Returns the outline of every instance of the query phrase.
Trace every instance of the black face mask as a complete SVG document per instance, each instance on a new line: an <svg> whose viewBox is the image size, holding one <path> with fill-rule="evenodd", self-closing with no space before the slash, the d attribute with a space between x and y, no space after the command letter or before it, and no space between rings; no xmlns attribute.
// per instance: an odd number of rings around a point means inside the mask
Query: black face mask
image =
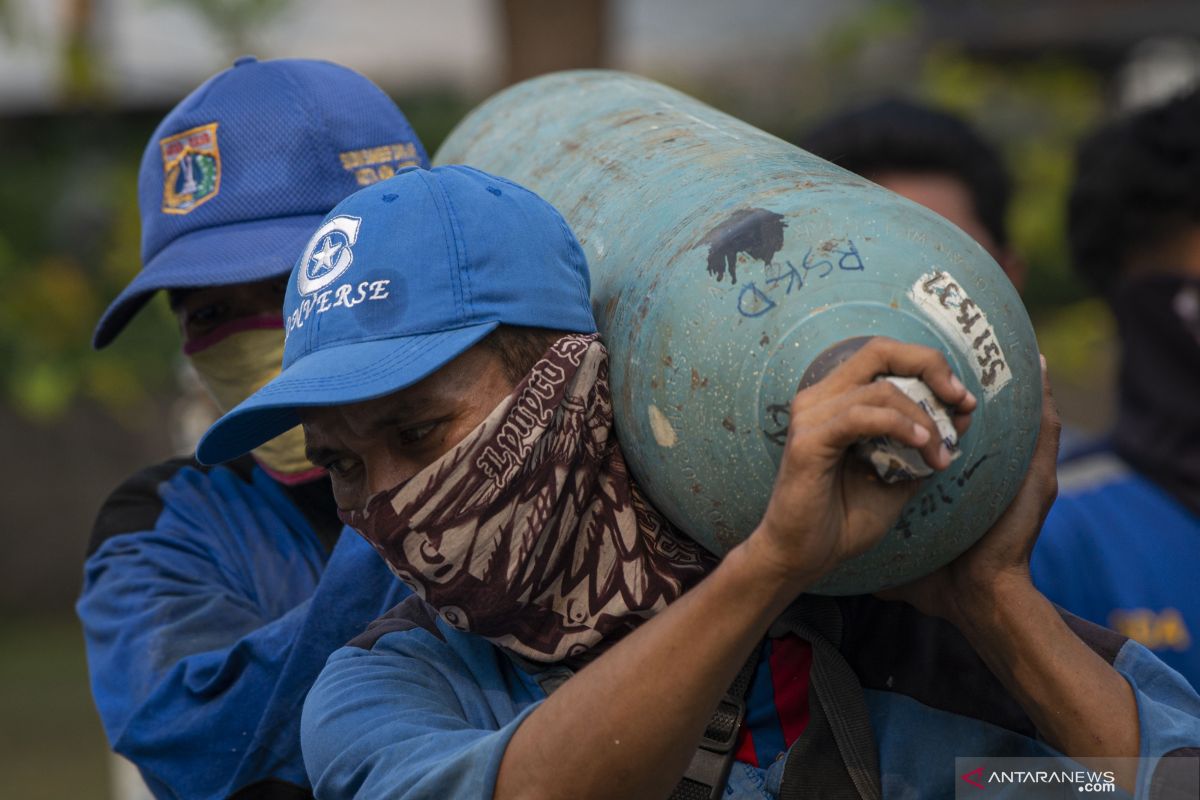
<svg viewBox="0 0 1200 800"><path fill-rule="evenodd" d="M1195 512L1200 515L1200 278L1157 274L1121 284L1112 301L1123 346L1119 385L1119 410L1113 444L1120 456Z"/></svg>

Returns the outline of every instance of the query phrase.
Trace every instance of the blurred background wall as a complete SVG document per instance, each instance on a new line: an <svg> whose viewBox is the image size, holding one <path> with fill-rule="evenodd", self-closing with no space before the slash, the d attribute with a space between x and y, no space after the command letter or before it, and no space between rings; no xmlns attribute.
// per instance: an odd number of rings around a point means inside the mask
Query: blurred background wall
<svg viewBox="0 0 1200 800"><path fill-rule="evenodd" d="M141 152L159 118L188 91L241 54L329 58L364 72L397 98L432 154L451 127L474 104L505 84L546 71L585 66L617 67L657 78L784 138L795 138L817 120L841 108L893 93L929 101L963 114L1004 151L1018 186L1010 220L1015 242L1031 263L1025 297L1051 365L1065 418L1084 432L1102 432L1111 418L1112 326L1104 308L1070 275L1062 233L1073 144L1097 122L1190 85L1200 71L1200 3L1168 0L353 0L0 0L0 435L7 457L0 464L0 548L0 798L109 797L105 748L87 691L80 636L71 612L93 515L107 493L130 472L186 448L205 421L181 395L195 394L182 372L172 320L160 299L105 353L89 351L90 331L102 309L140 265L135 173Z"/></svg>

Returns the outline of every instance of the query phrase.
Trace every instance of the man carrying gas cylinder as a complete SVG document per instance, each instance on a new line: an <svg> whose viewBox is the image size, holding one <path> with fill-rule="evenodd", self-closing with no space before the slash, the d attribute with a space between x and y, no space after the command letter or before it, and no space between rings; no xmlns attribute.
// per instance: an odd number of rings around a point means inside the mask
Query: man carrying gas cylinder
<svg viewBox="0 0 1200 800"><path fill-rule="evenodd" d="M607 351L595 333L584 254L559 213L527 189L468 167L408 171L350 196L332 211L293 271L283 304L287 333L282 374L210 428L197 451L202 462L222 462L302 423L311 460L330 471L341 516L367 539L416 593L331 658L306 701L302 730L306 764L318 797L409 798L925 797L952 793L954 755L1065 756L1139 796L1156 796L1200 745L1200 697L1140 645L1057 611L1029 582L1028 556L1055 491L1056 414L1047 387L1034 459L1017 498L977 545L939 571L879 599L802 597L823 575L880 540L916 489L914 483L884 484L847 451L861 438L885 435L917 449L932 469L951 463L929 414L877 374L919 377L951 410L962 434L977 403L938 351L878 337L792 401L791 427L770 503L755 530L718 563L652 507L628 471L613 426ZM317 243L336 232L345 244L329 270ZM362 303L338 304L343 288L365 286Z"/></svg>

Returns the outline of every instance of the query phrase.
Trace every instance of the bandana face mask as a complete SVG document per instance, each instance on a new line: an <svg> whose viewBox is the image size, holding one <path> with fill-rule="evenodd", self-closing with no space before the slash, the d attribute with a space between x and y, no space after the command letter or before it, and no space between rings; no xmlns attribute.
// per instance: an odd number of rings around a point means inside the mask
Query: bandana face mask
<svg viewBox="0 0 1200 800"><path fill-rule="evenodd" d="M1175 496L1195 513L1200 514L1200 330L1200 278L1175 275L1154 275L1128 281L1114 294L1112 303L1119 327L1123 351L1119 383L1119 410L1113 442L1120 455Z"/></svg>
<svg viewBox="0 0 1200 800"><path fill-rule="evenodd" d="M557 341L509 397L453 449L405 483L372 498L365 509L343 514L343 520L370 541L396 574L456 629L473 632L532 661L584 663L666 606L706 574L716 560L680 534L646 502L629 475L613 431L606 351L596 336L571 335Z"/></svg>
<svg viewBox="0 0 1200 800"><path fill-rule="evenodd" d="M284 343L282 318L277 315L261 315L236 320L220 326L207 335L185 343L183 352L188 357L203 385L223 413L230 410L280 373ZM254 450L252 455L273 477L285 483L304 482L325 473L306 459L303 429L296 427Z"/></svg>

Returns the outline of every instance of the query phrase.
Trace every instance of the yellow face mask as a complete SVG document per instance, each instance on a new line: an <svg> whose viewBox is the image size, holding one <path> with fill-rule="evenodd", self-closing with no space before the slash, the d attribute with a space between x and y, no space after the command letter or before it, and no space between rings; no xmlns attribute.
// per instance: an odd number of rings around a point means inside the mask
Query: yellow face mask
<svg viewBox="0 0 1200 800"><path fill-rule="evenodd" d="M280 374L284 343L282 324L266 323L256 318L243 328L222 336L220 330L184 349L204 386L224 414ZM304 455L305 443L302 428L296 427L253 450L253 456L265 467L285 478L317 469ZM231 324L240 328L246 321L239 321Z"/></svg>

